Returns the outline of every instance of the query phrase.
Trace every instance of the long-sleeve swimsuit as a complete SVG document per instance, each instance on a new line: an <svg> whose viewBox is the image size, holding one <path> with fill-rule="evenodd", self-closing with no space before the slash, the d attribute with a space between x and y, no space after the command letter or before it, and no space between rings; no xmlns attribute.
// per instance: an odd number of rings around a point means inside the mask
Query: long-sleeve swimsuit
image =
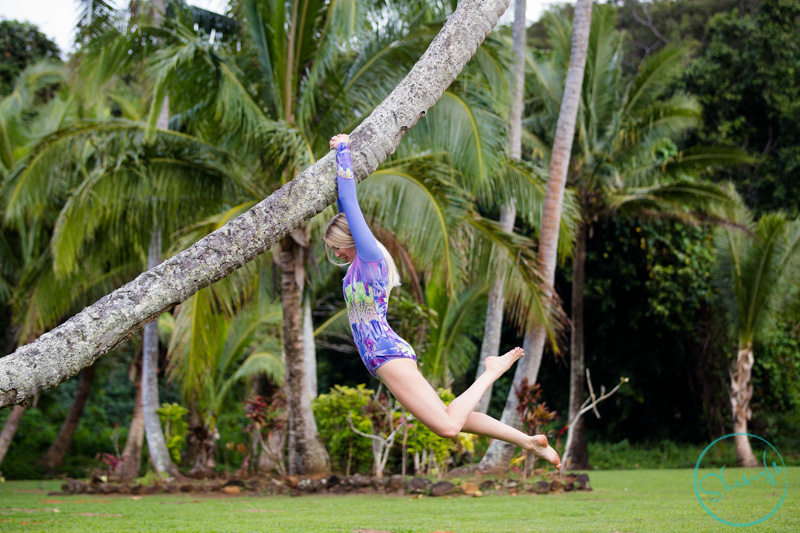
<svg viewBox="0 0 800 533"><path fill-rule="evenodd" d="M408 358L416 360L416 355L412 347L389 327L386 318L389 287L387 262L366 222L358 204L350 151L346 143L338 143L337 148L337 159L338 207L346 216L356 248L356 257L348 269L343 281L343 290L354 340L362 360L370 373L377 378L376 370L388 361L398 358Z"/></svg>

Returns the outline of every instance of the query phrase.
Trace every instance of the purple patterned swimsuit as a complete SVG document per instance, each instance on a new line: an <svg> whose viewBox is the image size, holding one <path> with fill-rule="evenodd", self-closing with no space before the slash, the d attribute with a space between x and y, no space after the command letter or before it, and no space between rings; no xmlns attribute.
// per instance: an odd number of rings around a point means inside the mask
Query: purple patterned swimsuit
<svg viewBox="0 0 800 533"><path fill-rule="evenodd" d="M388 269L386 260L367 224L358 204L349 148L344 142L337 145L338 172L337 177L339 198L337 202L340 211L345 213L356 246L356 256L343 279L343 290L354 340L362 360L370 373L377 378L376 370L388 361L398 358L417 359L412 347L391 329L386 320L388 288Z"/></svg>

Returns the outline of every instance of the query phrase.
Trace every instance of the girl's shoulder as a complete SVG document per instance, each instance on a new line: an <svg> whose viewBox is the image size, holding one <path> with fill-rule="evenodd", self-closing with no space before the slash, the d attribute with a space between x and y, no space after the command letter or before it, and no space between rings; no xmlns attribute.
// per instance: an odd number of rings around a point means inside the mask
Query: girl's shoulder
<svg viewBox="0 0 800 533"><path fill-rule="evenodd" d="M383 257L375 261L365 261L357 255L353 262L349 268L355 273L358 273L361 280L369 282L374 281L381 281L388 280L388 266L385 257Z"/></svg>

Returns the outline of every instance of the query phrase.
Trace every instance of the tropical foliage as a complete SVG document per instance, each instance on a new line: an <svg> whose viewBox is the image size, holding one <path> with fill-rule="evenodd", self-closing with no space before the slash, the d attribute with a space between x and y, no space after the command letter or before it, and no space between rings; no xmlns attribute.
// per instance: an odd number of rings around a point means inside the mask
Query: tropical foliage
<svg viewBox="0 0 800 533"><path fill-rule="evenodd" d="M446 403L471 383L476 370L490 287L502 279L506 314L500 348L521 344L521 333L542 323L555 350L573 325L572 360L542 358L542 400L563 414L583 386L568 374L587 365L602 384L630 375L632 384L607 404L602 422L587 421L588 439L641 443L677 440L697 445L739 428L790 442L800 403L798 345L800 241L794 202L798 79L795 73L797 0L740 3L746 12L712 16L732 3L661 2L595 6L559 235L559 261L573 272L558 270L554 290L572 307L571 322L547 293L537 258L550 158L570 57L572 11L554 8L529 30L522 158L515 161L506 147L512 48L509 28L493 31L439 100L357 192L369 224L399 263L404 285L393 292L389 321L415 347L423 372ZM146 269L150 259L176 254L240 215L327 154L330 136L352 130L402 80L455 9L456 1L238 0L221 15L176 2L132 2L120 11L105 0L86 0L71 60L31 62L58 53L32 26L0 22L0 50L22 31L32 44L0 70L0 340L7 352L49 330ZM285 472L297 468L296 455L317 453L285 442L299 421L320 438L334 471L346 474L376 471L371 439L357 433L396 432L385 469L442 474L460 461L481 459L455 450L474 441L441 440L399 408L390 411L391 428L377 426L375 388L353 348L341 294L341 271L327 261L320 236L333 208L310 220L266 254L159 317L163 411L171 457L188 473L206 476L223 469ZM62 473L85 475L99 452L118 458L119 440L131 433L140 338L133 339L102 360ZM39 458L55 437L78 387L75 379L43 395L23 414L3 465L6 477L40 477ZM516 205L512 233L496 222L501 204ZM319 391L298 388L300 368L319 379ZM510 381L500 381L492 406L502 406ZM151 253L152 236L161 234L163 252ZM308 365L304 348L316 347L316 362ZM741 442L739 460L749 462Z"/></svg>

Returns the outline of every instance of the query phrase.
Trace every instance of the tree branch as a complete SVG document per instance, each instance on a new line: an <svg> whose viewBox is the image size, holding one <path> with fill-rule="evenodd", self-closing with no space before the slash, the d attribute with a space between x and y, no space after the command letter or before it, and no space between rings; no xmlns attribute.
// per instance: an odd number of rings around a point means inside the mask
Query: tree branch
<svg viewBox="0 0 800 533"><path fill-rule="evenodd" d="M253 208L195 244L80 312L65 323L0 360L0 407L24 402L39 392L53 387L75 375L167 310L187 299L199 290L219 280L266 251L295 228L329 206L336 198L335 155L331 152ZM394 151L403 137L440 97L444 90L452 83L507 7L509 0L463 0L425 53L396 88L351 134L351 149L357 182L363 180Z"/></svg>
<svg viewBox="0 0 800 533"><path fill-rule="evenodd" d="M586 372L587 382L590 392L590 396L582 403L581 408L572 419L568 422L568 429L567 440L564 448L565 452L561 462L565 468L568 467L569 452L573 438L573 430L574 426L583 414L593 410L599 419L600 415L596 407L599 403L613 395L623 384L629 382L629 378L621 377L619 383L610 391L606 394L604 386L601 386L601 393L600 397L596 397L591 380L589 369L587 367Z"/></svg>

